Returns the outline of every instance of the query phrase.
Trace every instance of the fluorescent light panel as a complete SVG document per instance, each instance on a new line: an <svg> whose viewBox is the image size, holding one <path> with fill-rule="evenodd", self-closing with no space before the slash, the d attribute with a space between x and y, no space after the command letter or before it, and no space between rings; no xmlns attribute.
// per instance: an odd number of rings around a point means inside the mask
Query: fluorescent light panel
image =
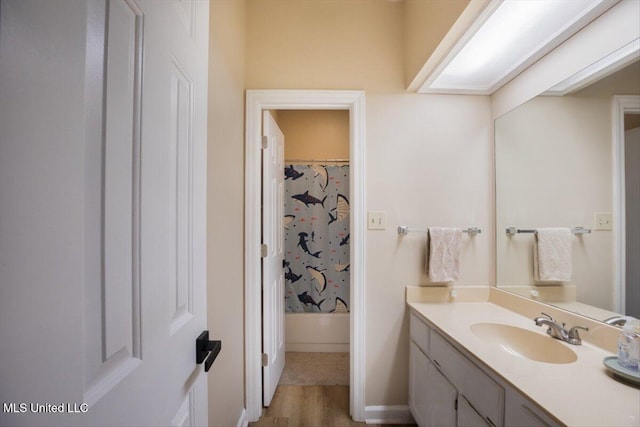
<svg viewBox="0 0 640 427"><path fill-rule="evenodd" d="M419 91L423 93L436 92L490 94L531 64L572 35L597 16L613 5L617 1L595 0L506 0L493 2L487 7L486 12L461 41Z"/></svg>

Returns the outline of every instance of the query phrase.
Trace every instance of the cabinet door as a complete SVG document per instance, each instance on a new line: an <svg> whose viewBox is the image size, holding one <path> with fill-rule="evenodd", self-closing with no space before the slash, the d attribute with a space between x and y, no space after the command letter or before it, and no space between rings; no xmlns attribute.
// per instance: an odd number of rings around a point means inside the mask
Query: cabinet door
<svg viewBox="0 0 640 427"><path fill-rule="evenodd" d="M434 364L429 361L427 371L426 413L427 417L427 425L433 427L452 427L456 426L456 401L458 393L454 386L441 374Z"/></svg>
<svg viewBox="0 0 640 427"><path fill-rule="evenodd" d="M554 427L559 425L547 415L543 413L537 408L531 402L516 391L507 389L505 404L505 425L512 427Z"/></svg>
<svg viewBox="0 0 640 427"><path fill-rule="evenodd" d="M410 410L418 426L423 427L427 426L427 418L426 414L427 400L427 390L428 380L427 376L428 366L431 362L427 358L412 340L410 343L410 364L409 387L409 404Z"/></svg>
<svg viewBox="0 0 640 427"><path fill-rule="evenodd" d="M459 395L458 400L458 427L488 427L490 426L475 410L469 403L463 395Z"/></svg>
<svg viewBox="0 0 640 427"><path fill-rule="evenodd" d="M429 345L431 358L461 394L464 394L481 415L493 425L503 425L504 396L504 389L455 348L442 336L431 328Z"/></svg>

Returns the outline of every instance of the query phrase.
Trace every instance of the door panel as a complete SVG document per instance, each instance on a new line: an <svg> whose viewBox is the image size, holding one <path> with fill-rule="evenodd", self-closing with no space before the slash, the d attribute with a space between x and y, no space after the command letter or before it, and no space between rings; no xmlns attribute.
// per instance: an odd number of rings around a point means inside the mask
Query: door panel
<svg viewBox="0 0 640 427"><path fill-rule="evenodd" d="M413 341L410 341L410 367L409 388L409 403L410 409L416 423L420 427L425 427L429 419L429 407L427 399L429 383L428 373L428 369L431 362Z"/></svg>
<svg viewBox="0 0 640 427"><path fill-rule="evenodd" d="M142 12L135 3L121 1L105 4L104 13L109 23L107 29L96 28L105 46L107 61L105 68L103 92L104 102L103 118L104 128L104 145L96 148L103 152L90 160L97 170L103 170L102 176L86 177L102 187L93 189L101 196L90 201L98 205L95 210L102 218L102 224L91 224L103 229L95 242L98 246L94 255L101 267L87 282L86 312L91 318L92 328L87 328L85 336L85 388L84 401L91 406L139 365L141 353L140 276L140 206L138 197L140 193L140 110L142 47ZM102 58L96 55L95 61L104 62ZM94 334L95 328L99 328L102 334ZM91 94L99 99L101 93ZM97 15L103 11L93 10Z"/></svg>
<svg viewBox="0 0 640 427"><path fill-rule="evenodd" d="M490 427L492 426L486 422L475 410L469 403L463 395L459 395L458 400L458 427Z"/></svg>
<svg viewBox="0 0 640 427"><path fill-rule="evenodd" d="M431 427L450 426L455 426L457 417L456 404L458 393L454 386L450 383L444 375L442 375L433 363L429 361L427 369L427 373L426 406L425 411L427 420L426 425Z"/></svg>
<svg viewBox="0 0 640 427"><path fill-rule="evenodd" d="M269 406L274 393L284 368L284 272L282 263L284 259L284 231L283 226L284 204L284 136L270 113L266 110L263 114L263 135L267 137L267 146L263 151L263 244L267 245L268 250L266 255L263 259L263 353L267 355L267 365L263 367L263 406Z"/></svg>
<svg viewBox="0 0 640 427"><path fill-rule="evenodd" d="M0 126L3 130L0 148L0 334L2 346L0 369L0 401L15 403L0 413L0 425L206 425L206 379L201 365L195 363L195 339L206 326L206 115L208 27L208 2L135 0L41 2L26 0L0 2ZM21 403L62 405L62 412L22 410Z"/></svg>
<svg viewBox="0 0 640 427"><path fill-rule="evenodd" d="M169 189L171 196L170 204L172 213L171 222L172 254L171 275L174 279L170 282L170 307L172 319L170 330L172 335L193 316L193 303L192 299L193 291L190 268L192 255L190 248L190 244L192 237L190 230L191 219L193 214L193 208L190 195L192 191L191 171L193 170L192 146L190 136L193 131L192 127L191 106L193 102L193 83L175 58L171 64L170 134L172 139L170 146L170 178L171 184Z"/></svg>

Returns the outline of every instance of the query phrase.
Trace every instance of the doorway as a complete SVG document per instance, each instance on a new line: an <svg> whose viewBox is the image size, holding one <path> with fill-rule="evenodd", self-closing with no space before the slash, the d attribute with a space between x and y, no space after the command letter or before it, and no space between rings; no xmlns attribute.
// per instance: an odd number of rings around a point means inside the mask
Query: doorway
<svg viewBox="0 0 640 427"><path fill-rule="evenodd" d="M271 112L284 137L284 181L284 329L286 358L284 370L280 385L348 386L349 350L350 264L349 193L349 112L345 110L277 110Z"/></svg>
<svg viewBox="0 0 640 427"><path fill-rule="evenodd" d="M350 264L349 192L349 115L347 110L278 110L271 112L284 136L284 205L285 335L286 351L290 353L349 353Z"/></svg>
<svg viewBox="0 0 640 427"><path fill-rule="evenodd" d="M364 257L364 200L365 196L364 147L364 91L308 91L286 90L251 90L247 92L246 129L245 206L245 372L247 416L250 421L257 421L262 411L262 363L261 344L262 334L260 246L260 238L262 231L260 208L261 180L260 170L262 133L262 111L267 110L347 110L349 115L350 201L350 299L351 303L349 327L350 381L349 404L351 417L357 421L364 421L365 360Z"/></svg>

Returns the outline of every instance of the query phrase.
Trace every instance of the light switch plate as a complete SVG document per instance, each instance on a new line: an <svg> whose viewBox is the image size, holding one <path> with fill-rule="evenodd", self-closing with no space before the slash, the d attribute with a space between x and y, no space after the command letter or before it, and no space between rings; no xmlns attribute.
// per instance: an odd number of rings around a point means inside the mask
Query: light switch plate
<svg viewBox="0 0 640 427"><path fill-rule="evenodd" d="M613 220L612 213L594 213L594 230L612 230Z"/></svg>
<svg viewBox="0 0 640 427"><path fill-rule="evenodd" d="M386 230L386 212L377 212L370 211L368 214L368 230Z"/></svg>

